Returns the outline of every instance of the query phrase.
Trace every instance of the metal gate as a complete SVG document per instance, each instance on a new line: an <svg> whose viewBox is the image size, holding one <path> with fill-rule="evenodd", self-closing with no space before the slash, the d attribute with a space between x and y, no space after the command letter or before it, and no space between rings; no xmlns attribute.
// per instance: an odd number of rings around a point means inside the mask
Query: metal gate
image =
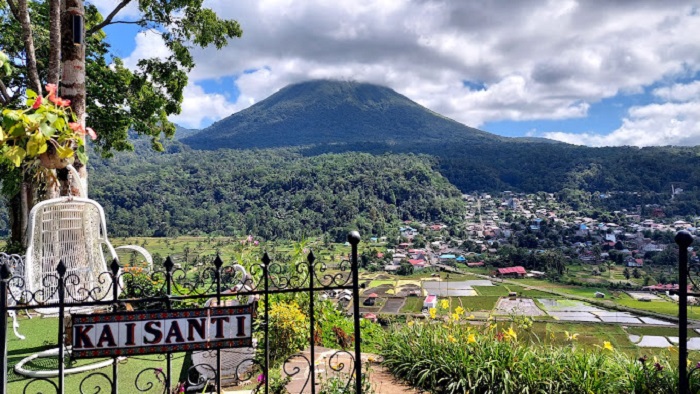
<svg viewBox="0 0 700 394"><path fill-rule="evenodd" d="M196 275L181 268L169 256L162 266L148 275L149 286L136 283L134 273L123 269L115 258L109 270L96 278L99 288L85 283L79 274L68 272L62 261L57 261L57 274L42 278L47 288L55 288L59 302L41 303L42 299L52 298L53 294L43 294L43 289L32 292L26 289L24 276L13 269L18 257L5 255L0 264L0 296L0 320L0 394L8 393L8 368L13 368L8 361L8 315L25 309L57 311L58 348L48 355L56 367L55 377L36 376L12 383L12 392L33 393L43 392L82 393L188 392L219 392L229 381L246 382L255 386L252 392L269 394L273 385L269 374L278 367L279 375L297 380L298 393L317 393L316 371L318 366L315 346L318 341L317 301L323 293L344 292L351 296L353 309L353 348L335 351L323 360L325 370L341 378L346 392L362 393L362 364L360 352L360 333L358 255L359 233L353 232L347 237L352 249L349 258L332 265L318 261L311 251L304 261L286 264L272 261L266 252L260 263L252 265L246 275L217 257L212 263L197 270ZM259 313L255 320L256 344L243 350L222 348L201 350L201 358L209 361L188 366L183 381L173 375L173 355L181 353L182 348L165 346L161 356L164 367L149 366L129 374L129 384L124 384L123 359L116 355L101 361L111 367L76 373L77 378L66 382L66 376L71 370L77 352L69 346L71 333L66 324L75 313L82 310L84 316L105 311L110 314L135 308L146 314L156 311L162 314L180 310L186 305L202 305L192 312L211 311L216 307L251 303ZM271 366L270 308L272 296L291 293L308 294L308 333L309 355L293 355L279 366ZM44 335L36 332L24 332L29 336ZM296 365L292 368L285 367L292 359ZM225 376L224 363L229 374Z"/></svg>

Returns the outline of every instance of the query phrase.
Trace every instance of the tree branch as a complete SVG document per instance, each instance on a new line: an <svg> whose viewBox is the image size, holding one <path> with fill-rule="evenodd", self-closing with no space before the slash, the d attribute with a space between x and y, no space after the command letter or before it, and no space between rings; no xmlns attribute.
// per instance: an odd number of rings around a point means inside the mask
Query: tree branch
<svg viewBox="0 0 700 394"><path fill-rule="evenodd" d="M18 0L18 18L22 28L22 37L25 47L25 53L27 58L26 65L28 80L27 86L38 94L41 94L42 90L37 68L36 56L31 26L31 22L28 9L28 0Z"/></svg>
<svg viewBox="0 0 700 394"><path fill-rule="evenodd" d="M94 26L86 32L87 36L91 35L108 25L112 23L113 18L129 3L132 1L130 0L122 0L110 13L102 22Z"/></svg>
<svg viewBox="0 0 700 394"><path fill-rule="evenodd" d="M0 81L0 95L0 99L3 104L4 105L8 105L10 102L12 98L8 93L6 87L2 81Z"/></svg>
<svg viewBox="0 0 700 394"><path fill-rule="evenodd" d="M7 0L7 2L12 13L15 18L15 19L20 20L19 14L18 7L17 3L15 1L17 0Z"/></svg>

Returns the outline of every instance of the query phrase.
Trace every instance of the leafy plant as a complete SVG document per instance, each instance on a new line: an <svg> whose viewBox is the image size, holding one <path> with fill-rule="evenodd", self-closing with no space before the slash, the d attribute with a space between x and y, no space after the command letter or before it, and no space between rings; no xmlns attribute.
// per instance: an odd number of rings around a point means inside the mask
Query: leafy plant
<svg viewBox="0 0 700 394"><path fill-rule="evenodd" d="M9 161L14 167L19 167L23 164L34 164L42 154L54 154L60 159L72 159L76 154L83 164L87 162L83 137L88 135L93 139L97 138L96 133L89 127L85 128L76 119L70 107L70 101L56 96L57 86L49 83L46 87L48 94L44 98L28 88L26 108L20 109L3 109L0 124L0 160Z"/></svg>
<svg viewBox="0 0 700 394"><path fill-rule="evenodd" d="M451 316L448 322L410 323L392 328L381 351L384 360L383 364L395 375L416 387L435 393L516 393L531 392L582 393L632 393L667 394L676 392L678 375L665 361L643 362L632 359L616 350L610 342L606 341L599 345L599 351L593 352L574 346L579 336L575 333L564 333L571 346L559 347L521 339L528 336L526 330L528 322L520 322L520 329L514 323L506 327L493 324L482 327L475 327ZM696 378L691 383L691 392L696 392L700 385Z"/></svg>
<svg viewBox="0 0 700 394"><path fill-rule="evenodd" d="M272 304L269 313L269 320L270 358L273 364L284 360L309 344L308 341L309 323L308 318L294 301L289 303L278 303Z"/></svg>

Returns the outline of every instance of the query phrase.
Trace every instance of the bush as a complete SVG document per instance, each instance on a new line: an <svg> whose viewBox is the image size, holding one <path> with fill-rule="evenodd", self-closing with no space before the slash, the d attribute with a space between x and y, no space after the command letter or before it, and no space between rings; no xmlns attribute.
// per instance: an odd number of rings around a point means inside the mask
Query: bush
<svg viewBox="0 0 700 394"><path fill-rule="evenodd" d="M271 306L269 313L269 338L270 358L273 365L284 360L309 345L309 321L295 301L288 303L276 303Z"/></svg>

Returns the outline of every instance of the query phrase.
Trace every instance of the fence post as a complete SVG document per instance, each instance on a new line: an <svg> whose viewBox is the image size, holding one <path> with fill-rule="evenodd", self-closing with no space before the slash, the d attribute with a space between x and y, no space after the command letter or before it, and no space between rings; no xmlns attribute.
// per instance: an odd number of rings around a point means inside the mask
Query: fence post
<svg viewBox="0 0 700 394"><path fill-rule="evenodd" d="M59 262L56 271L59 275L58 280L58 289L57 287L59 302L59 316L58 339L58 394L63 394L64 390L65 376L64 377L65 338L65 277L67 269L62 259Z"/></svg>
<svg viewBox="0 0 700 394"><path fill-rule="evenodd" d="M264 288L264 335L265 357L265 362L263 374L264 378L265 394L269 394L269 373L270 359L269 336L269 266L271 259L266 251L262 259L263 264Z"/></svg>
<svg viewBox="0 0 700 394"><path fill-rule="evenodd" d="M355 386L357 394L362 394L362 375L361 352L360 318L359 305L359 274L358 251L358 245L361 239L358 231L351 231L348 236L348 241L351 245L351 270L353 277L353 311L355 346L355 357L354 361L355 377Z"/></svg>
<svg viewBox="0 0 700 394"><path fill-rule="evenodd" d="M7 324L7 318L8 308L7 295L8 281L11 276L11 272L6 261L0 264L0 332L0 358L1 356L0 365L1 372L0 379L0 394L4 394L7 393Z"/></svg>
<svg viewBox="0 0 700 394"><path fill-rule="evenodd" d="M688 279L688 247L693 243L693 236L688 232L684 230L678 232L675 237L675 241L679 247L679 342L679 394L685 394L689 393L689 387L687 363L688 354L687 345L687 329L688 319L687 315Z"/></svg>
<svg viewBox="0 0 700 394"><path fill-rule="evenodd" d="M112 297L114 302L113 307L113 312L117 312L118 308L119 282L119 272L121 268L117 258L113 258L111 265L110 263L112 286ZM112 387L111 394L118 394L118 386L117 382L118 372L118 357L114 356L112 364Z"/></svg>
<svg viewBox="0 0 700 394"><path fill-rule="evenodd" d="M222 294L221 283L221 267L223 266L223 262L218 253L214 261L215 270L216 290L216 297L217 307L222 307L221 292ZM217 348L216 351L217 359L216 364L216 368L215 383L217 390L217 392L221 393L221 350Z"/></svg>
<svg viewBox="0 0 700 394"><path fill-rule="evenodd" d="M172 283L173 271L175 264L169 255L165 260L164 265L166 272L166 307L168 312L172 310L172 303L171 299L172 291ZM171 390L172 356L172 352L167 351L166 354L166 368L165 385L166 391L164 392L168 392Z"/></svg>
<svg viewBox="0 0 700 394"><path fill-rule="evenodd" d="M314 282L314 265L315 257L312 251L307 255L307 260L309 267L309 288L310 330L310 360L311 364L310 369L312 393L315 393L316 370L315 349L315 327Z"/></svg>

